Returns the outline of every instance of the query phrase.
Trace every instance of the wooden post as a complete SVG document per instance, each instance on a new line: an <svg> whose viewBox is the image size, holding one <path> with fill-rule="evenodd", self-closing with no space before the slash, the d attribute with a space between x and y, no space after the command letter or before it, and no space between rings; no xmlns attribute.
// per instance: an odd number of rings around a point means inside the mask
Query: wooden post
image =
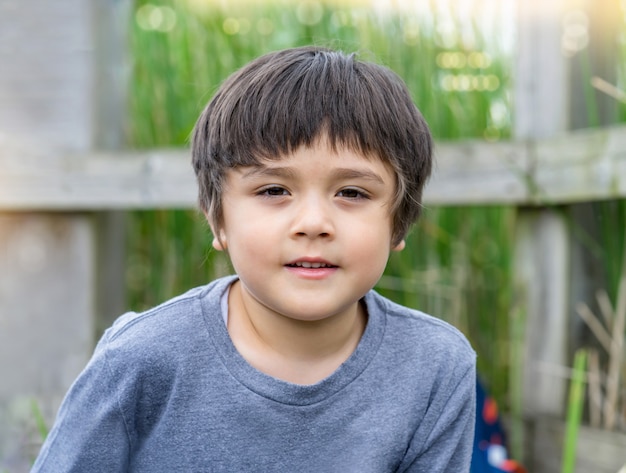
<svg viewBox="0 0 626 473"><path fill-rule="evenodd" d="M562 415L567 381L554 373L567 364L567 349L565 336L567 332L568 270L569 238L565 216L556 208L520 208L518 218L516 268L520 270L517 284L522 293L521 299L526 301L526 351L523 378L523 402L526 415ZM567 124L567 64L561 49L561 22L565 9L565 0L544 1L540 0L519 0L518 5L518 49L516 57L514 100L514 134L517 139L533 139L550 137L565 131Z"/></svg>
<svg viewBox="0 0 626 473"><path fill-rule="evenodd" d="M532 208L526 207L519 210L516 226L516 251L514 256L516 265L517 290L523 294L526 309L525 348L522 401L525 415L531 418L541 416L561 416L564 407L567 379L562 375L567 364L567 348L569 297L569 266L570 240L569 229L564 215L558 209Z"/></svg>
<svg viewBox="0 0 626 473"><path fill-rule="evenodd" d="M29 470L33 455L37 453L41 439L35 428L34 405L39 406L49 423L70 384L84 366L93 349L98 301L97 286L101 281L96 265L99 241L92 213L64 212L42 212L35 208L31 211L0 213L0 471L20 472ZM126 1L72 0L57 2L30 0L26 2L0 2L0 19L0 141L16 154L53 156L68 153L84 153L108 140L104 127L105 105L118 103L115 82L110 83L101 97L95 89L111 79L98 79L104 71L110 70L98 46L106 35L102 31L95 33L93 27L130 4ZM107 36L106 41L115 43L118 38ZM124 29L128 26L123 21L117 28ZM119 297L109 292L110 301Z"/></svg>
<svg viewBox="0 0 626 473"><path fill-rule="evenodd" d="M94 67L95 71L93 95L94 112L93 147L102 150L121 150L126 146L127 96L130 68L128 45L129 24L132 2L125 0L92 0L92 20L94 39ZM95 337L99 338L104 330L126 309L125 298L125 282L124 278L126 250L126 210L114 210L98 212L95 217L97 241L96 266L98 270L96 276L96 308Z"/></svg>

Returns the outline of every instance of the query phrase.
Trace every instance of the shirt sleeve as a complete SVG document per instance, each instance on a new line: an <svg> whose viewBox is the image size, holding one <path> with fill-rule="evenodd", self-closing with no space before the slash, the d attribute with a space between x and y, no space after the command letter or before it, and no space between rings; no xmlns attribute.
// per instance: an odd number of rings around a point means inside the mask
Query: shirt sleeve
<svg viewBox="0 0 626 473"><path fill-rule="evenodd" d="M405 456L405 461L398 471L409 473L467 473L470 469L475 426L476 396L476 382L475 357L470 363L464 363L452 370L440 386L414 436Z"/></svg>
<svg viewBox="0 0 626 473"><path fill-rule="evenodd" d="M92 358L84 370L72 385L61 405L55 422L30 473L53 473L105 471L110 472L124 472L128 470L130 443L127 427L120 404L121 392L125 383L116 376L108 366L106 341L104 337L96 349Z"/></svg>

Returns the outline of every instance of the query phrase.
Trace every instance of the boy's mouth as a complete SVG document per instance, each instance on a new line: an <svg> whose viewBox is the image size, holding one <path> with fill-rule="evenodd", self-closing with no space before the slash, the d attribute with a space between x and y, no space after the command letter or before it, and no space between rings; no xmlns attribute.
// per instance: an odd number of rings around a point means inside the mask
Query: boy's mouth
<svg viewBox="0 0 626 473"><path fill-rule="evenodd" d="M321 268L331 268L336 267L336 266L329 264L323 263L301 262L297 262L295 263L289 264L286 266L293 267L314 268L314 269Z"/></svg>
<svg viewBox="0 0 626 473"><path fill-rule="evenodd" d="M309 269L330 268L337 268L337 266L326 261L320 260L298 260L286 264L286 266L291 267L305 268Z"/></svg>

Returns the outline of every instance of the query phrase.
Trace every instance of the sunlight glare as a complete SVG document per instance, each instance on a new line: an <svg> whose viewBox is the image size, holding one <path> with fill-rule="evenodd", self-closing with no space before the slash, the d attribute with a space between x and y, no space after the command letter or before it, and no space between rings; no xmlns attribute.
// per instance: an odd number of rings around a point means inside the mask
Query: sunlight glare
<svg viewBox="0 0 626 473"><path fill-rule="evenodd" d="M567 58L586 48L589 43L589 19L586 13L581 10L572 10L566 14L563 20L563 31L561 43L563 53Z"/></svg>
<svg viewBox="0 0 626 473"><path fill-rule="evenodd" d="M240 29L240 25L239 21L235 18L229 17L224 20L222 27L224 32L228 35L234 35L238 33Z"/></svg>
<svg viewBox="0 0 626 473"><path fill-rule="evenodd" d="M139 27L145 30L150 31L169 32L176 26L176 13L171 7L165 6L158 6L151 4L145 4L136 11L136 20Z"/></svg>
<svg viewBox="0 0 626 473"><path fill-rule="evenodd" d="M297 7L296 14L299 22L306 25L312 26L320 22L323 16L324 9L321 3L317 1L309 0L299 2Z"/></svg>

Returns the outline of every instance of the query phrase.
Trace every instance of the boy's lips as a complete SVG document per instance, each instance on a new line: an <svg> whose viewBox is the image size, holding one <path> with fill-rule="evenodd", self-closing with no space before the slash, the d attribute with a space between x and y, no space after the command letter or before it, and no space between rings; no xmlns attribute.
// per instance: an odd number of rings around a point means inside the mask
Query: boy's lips
<svg viewBox="0 0 626 473"><path fill-rule="evenodd" d="M337 268L338 266L322 258L305 257L303 258L299 258L295 260L291 261L286 264L287 267L296 268L312 269L329 268Z"/></svg>
<svg viewBox="0 0 626 473"><path fill-rule="evenodd" d="M299 278L306 280L319 281L324 280L332 276L338 270L338 266L326 260L319 258L298 258L286 264L285 269L291 274Z"/></svg>

